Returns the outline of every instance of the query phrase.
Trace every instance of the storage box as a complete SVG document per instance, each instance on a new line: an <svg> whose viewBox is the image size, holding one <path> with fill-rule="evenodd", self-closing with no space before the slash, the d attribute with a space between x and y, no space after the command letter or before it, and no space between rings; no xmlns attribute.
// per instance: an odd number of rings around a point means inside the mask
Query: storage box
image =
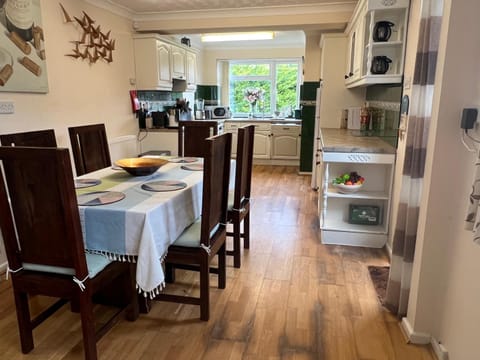
<svg viewBox="0 0 480 360"><path fill-rule="evenodd" d="M352 224L369 225L376 225L380 224L381 220L380 218L381 214L379 206L365 205L357 205L349 204L349 218L348 222Z"/></svg>

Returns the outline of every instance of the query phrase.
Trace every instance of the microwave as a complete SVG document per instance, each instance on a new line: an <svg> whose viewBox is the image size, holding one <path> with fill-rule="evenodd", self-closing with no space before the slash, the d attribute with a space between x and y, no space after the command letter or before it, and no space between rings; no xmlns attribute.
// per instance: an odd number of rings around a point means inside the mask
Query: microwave
<svg viewBox="0 0 480 360"><path fill-rule="evenodd" d="M224 119L231 118L231 112L228 106L205 106L206 116L208 112L210 115L211 119Z"/></svg>

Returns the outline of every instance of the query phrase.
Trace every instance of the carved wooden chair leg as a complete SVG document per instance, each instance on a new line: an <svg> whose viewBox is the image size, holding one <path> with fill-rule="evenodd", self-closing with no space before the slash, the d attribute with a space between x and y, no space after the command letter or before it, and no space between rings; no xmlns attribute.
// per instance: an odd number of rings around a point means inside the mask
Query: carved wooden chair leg
<svg viewBox="0 0 480 360"><path fill-rule="evenodd" d="M165 266L165 282L168 283L174 283L175 281L175 269L174 265L170 263L166 263Z"/></svg>
<svg viewBox="0 0 480 360"><path fill-rule="evenodd" d="M88 287L80 296L80 314L82 326L84 351L85 353L85 358L89 360L97 360L96 343L96 336L94 323L93 306L92 302L88 299L91 295Z"/></svg>
<svg viewBox="0 0 480 360"><path fill-rule="evenodd" d="M241 266L241 225L239 221L234 221L233 228L234 226L233 236L234 248L233 252L234 256L234 267L236 268L240 268Z"/></svg>
<svg viewBox="0 0 480 360"><path fill-rule="evenodd" d="M14 295L17 311L17 316L19 327L21 346L22 352L25 354L30 352L34 347L32 328L30 318L30 314L28 300L28 295L25 293L17 291L14 291Z"/></svg>
<svg viewBox="0 0 480 360"><path fill-rule="evenodd" d="M209 275L210 277L209 269L208 256L203 256L200 266L201 270L200 271L200 319L204 321L208 321L209 317Z"/></svg>
<svg viewBox="0 0 480 360"><path fill-rule="evenodd" d="M221 248L219 250L217 254L218 256L218 288L223 290L226 286L226 244L223 244Z"/></svg>

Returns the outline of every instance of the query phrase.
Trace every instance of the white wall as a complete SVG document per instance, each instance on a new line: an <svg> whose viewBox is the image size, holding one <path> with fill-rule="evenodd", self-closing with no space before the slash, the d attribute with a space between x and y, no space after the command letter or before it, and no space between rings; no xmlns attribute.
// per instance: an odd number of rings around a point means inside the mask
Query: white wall
<svg viewBox="0 0 480 360"><path fill-rule="evenodd" d="M55 128L58 145L64 147L70 147L67 128L76 125L98 123L106 123L107 137L112 138L122 135L137 134L137 124L131 112L128 90L133 88L129 83L129 78L134 78L133 43L131 36L132 22L95 7L83 1L73 0L65 0L61 3L72 16L82 17L83 10L99 24L104 31L111 30L111 37L116 40L116 48L113 53L113 60L110 64L100 61L90 66L87 61L76 60L64 55L71 52L73 44L69 41L80 40L80 34L73 25L64 23L59 3L54 1L41 0L41 6L45 43L49 90L48 94L16 93L0 92L0 100L12 100L15 104L15 115L0 115L0 133L5 133L50 128Z"/></svg>
<svg viewBox="0 0 480 360"><path fill-rule="evenodd" d="M0 115L0 133L16 132L51 128L55 130L58 146L70 148L67 128L71 126L98 123L105 123L109 140L123 135L136 134L138 130L137 123L131 112L128 90L133 88L129 83L129 78L134 78L133 43L131 33L132 26L130 21L99 9L79 0L63 0L62 4L72 16L82 17L83 10L99 24L104 31L111 30L111 38L116 40L116 48L113 53L113 61L109 64L99 61L93 65L65 56L72 48L70 41L79 40L79 33L73 25L63 23L63 16L57 1L41 0L42 23L44 31L49 90L48 94L18 93L0 92L0 101L5 100L14 101L15 114ZM0 271L4 269L3 243L0 235Z"/></svg>
<svg viewBox="0 0 480 360"><path fill-rule="evenodd" d="M342 115L342 110L351 107L361 106L365 101L365 88L347 89L345 86L345 79L344 79L346 67L347 37L343 34L327 34L323 37L321 57L321 77L323 81L323 86L321 98L320 117L320 126L324 128L340 128Z"/></svg>
<svg viewBox="0 0 480 360"><path fill-rule="evenodd" d="M480 107L480 48L478 15L480 11L480 3L476 0L445 0L444 20L440 45L434 103L427 155L427 163L425 175L426 185L423 193L410 299L407 320L416 332L431 334L446 347L452 360L463 360L478 359L480 354L478 339L480 331L480 283L478 279L480 272L480 246L473 243L471 232L464 230L464 220L472 182L475 154L469 153L460 142L460 119L462 107ZM475 135L480 138L480 133Z"/></svg>

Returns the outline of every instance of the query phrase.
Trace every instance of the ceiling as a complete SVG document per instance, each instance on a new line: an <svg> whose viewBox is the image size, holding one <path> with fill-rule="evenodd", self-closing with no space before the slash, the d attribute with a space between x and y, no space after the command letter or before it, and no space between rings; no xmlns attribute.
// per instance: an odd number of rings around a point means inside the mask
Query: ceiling
<svg viewBox="0 0 480 360"><path fill-rule="evenodd" d="M168 12L180 12L200 10L236 9L257 8L287 6L292 7L300 5L338 4L343 4L353 1L339 0L106 0L106 2L121 7L133 13L140 14L149 14L155 12L163 13Z"/></svg>
<svg viewBox="0 0 480 360"><path fill-rule="evenodd" d="M266 30L276 30L276 38L268 44L272 46L282 46L288 44L305 44L305 34L318 34L322 32L343 31L358 0L94 0L85 0L97 6L102 7L120 15L130 18L133 22L133 28L138 32L153 32L164 34L190 37L193 43L197 43L198 34L217 32L232 32ZM236 44L222 44L234 46Z"/></svg>

